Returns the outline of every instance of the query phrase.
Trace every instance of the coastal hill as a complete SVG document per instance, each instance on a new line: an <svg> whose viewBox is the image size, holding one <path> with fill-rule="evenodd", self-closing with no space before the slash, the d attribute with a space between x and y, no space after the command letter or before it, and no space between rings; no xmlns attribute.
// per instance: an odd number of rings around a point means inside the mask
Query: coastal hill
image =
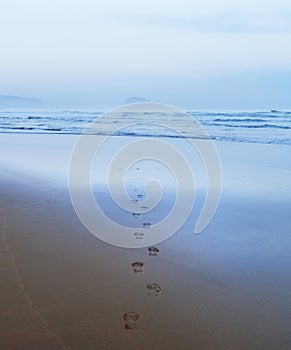
<svg viewBox="0 0 291 350"><path fill-rule="evenodd" d="M44 105L43 101L37 98L31 97L33 98L27 98L16 96L12 96L0 95L0 109L17 108L42 108Z"/></svg>
<svg viewBox="0 0 291 350"><path fill-rule="evenodd" d="M142 97L129 97L125 99L124 99L123 103L126 104L138 103L147 102L152 102L147 99Z"/></svg>

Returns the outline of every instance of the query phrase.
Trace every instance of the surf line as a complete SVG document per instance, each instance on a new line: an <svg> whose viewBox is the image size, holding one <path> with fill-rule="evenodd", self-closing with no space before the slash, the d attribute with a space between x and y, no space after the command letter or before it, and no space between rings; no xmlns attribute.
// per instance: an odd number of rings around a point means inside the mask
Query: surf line
<svg viewBox="0 0 291 350"><path fill-rule="evenodd" d="M7 228L8 216L4 209L0 207L0 215L3 221L2 230L3 234L2 235L2 240L5 248L9 256L11 261L11 265L15 272L16 279L24 297L28 304L32 314L35 314L38 318L40 322L44 327L45 331L51 336L55 338L57 342L63 350L71 350L71 348L66 346L60 337L56 333L49 329L49 326L47 321L37 309L33 305L33 303L24 285L23 280L19 271L16 264L15 254L13 252L7 240Z"/></svg>

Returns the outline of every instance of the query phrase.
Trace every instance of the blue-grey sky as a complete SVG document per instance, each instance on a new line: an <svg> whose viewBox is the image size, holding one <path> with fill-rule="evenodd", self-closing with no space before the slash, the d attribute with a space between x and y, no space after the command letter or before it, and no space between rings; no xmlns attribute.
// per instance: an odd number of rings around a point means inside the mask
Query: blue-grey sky
<svg viewBox="0 0 291 350"><path fill-rule="evenodd" d="M216 109L291 108L291 0L108 0L10 0L1 3L0 20L0 45L1 49L0 82L0 94L40 97L52 105L79 107L110 107L120 104L127 96L142 96L151 100L174 104L182 107L198 109Z"/></svg>

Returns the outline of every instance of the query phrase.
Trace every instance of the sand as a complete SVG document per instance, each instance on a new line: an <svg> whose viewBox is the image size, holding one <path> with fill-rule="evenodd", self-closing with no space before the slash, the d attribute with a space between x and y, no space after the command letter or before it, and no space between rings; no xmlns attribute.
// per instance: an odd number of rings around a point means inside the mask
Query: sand
<svg viewBox="0 0 291 350"><path fill-rule="evenodd" d="M216 215L208 227L199 236L193 233L196 217L194 212L182 229L168 240L157 245L160 251L158 256L149 256L147 249L128 249L111 246L97 239L84 228L75 213L71 203L67 183L68 161L76 137L61 135L1 135L0 206L0 284L0 349L44 350L65 349L79 350L116 349L291 349L291 287L290 271L291 225L290 217L291 201L291 166L290 147L286 146L218 142L217 146L221 159L224 179L222 197ZM124 313L135 311L139 316L138 321L129 321L138 329L125 329ZM143 273L134 273L131 264L135 261L144 262ZM161 288L160 292L151 296L146 286L156 282Z"/></svg>

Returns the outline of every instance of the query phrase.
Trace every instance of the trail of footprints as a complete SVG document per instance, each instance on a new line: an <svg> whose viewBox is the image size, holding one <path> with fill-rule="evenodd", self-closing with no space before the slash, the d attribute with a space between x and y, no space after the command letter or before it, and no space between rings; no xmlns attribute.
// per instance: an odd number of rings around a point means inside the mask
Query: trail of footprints
<svg viewBox="0 0 291 350"><path fill-rule="evenodd" d="M123 314L123 319L125 323L123 328L126 330L137 330L138 326L139 314L134 311L129 311ZM157 283L149 283L145 285L145 292L147 296L152 297L156 297L160 294L161 290L161 286ZM144 263L140 261L134 261L131 265L133 274L143 273ZM159 249L153 246L148 248L147 249L149 256L154 257L159 254ZM143 239L145 234L142 232L134 232L134 239ZM142 222L142 229L148 230L151 226L151 222ZM143 198L143 194L138 194L137 197L139 199L133 199L132 202L137 203ZM133 212L132 216L136 218L140 218L141 214ZM141 210L145 211L149 208L145 206L141 206Z"/></svg>
<svg viewBox="0 0 291 350"><path fill-rule="evenodd" d="M134 311L129 311L125 313L124 312L123 319L125 321L124 328L127 330L136 330L138 329L137 322L139 319L139 315ZM145 287L147 296L151 297L155 297L159 295L161 288L159 284L157 283L148 283ZM143 273L144 263L139 261L136 261L131 264L132 270L134 274ZM159 253L159 249L156 247L150 247L146 250L148 250L148 255L151 256L157 256Z"/></svg>

